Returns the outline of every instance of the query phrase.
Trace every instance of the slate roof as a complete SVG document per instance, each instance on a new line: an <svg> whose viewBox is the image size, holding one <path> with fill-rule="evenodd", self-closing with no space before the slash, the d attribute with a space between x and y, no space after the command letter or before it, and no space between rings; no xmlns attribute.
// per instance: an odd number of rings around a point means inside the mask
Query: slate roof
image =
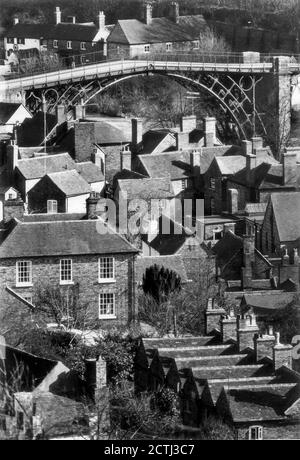
<svg viewBox="0 0 300 460"><path fill-rule="evenodd" d="M228 402L230 412L234 422L249 422L275 420L286 418L284 413L288 406L290 398L289 396L295 387L295 385L292 384L288 385L271 385L257 386L242 388L230 389L225 392Z"/></svg>
<svg viewBox="0 0 300 460"><path fill-rule="evenodd" d="M96 143L100 145L129 143L132 139L131 131L121 129L115 126L111 123L103 121L98 121L94 122L95 127L95 137Z"/></svg>
<svg viewBox="0 0 300 460"><path fill-rule="evenodd" d="M150 177L168 177L172 180L176 180L183 179L189 177L193 175L193 170L191 166L190 156L190 152L174 152L157 154L147 155L139 155L139 159L143 167Z"/></svg>
<svg viewBox="0 0 300 460"><path fill-rule="evenodd" d="M64 213L52 214L48 214L42 213L44 214L32 214L24 215L22 221L26 223L44 222L63 221L73 221L82 220L86 218L86 214L80 213Z"/></svg>
<svg viewBox="0 0 300 460"><path fill-rule="evenodd" d="M215 157L230 156L238 155L241 153L241 149L239 146L229 145L225 145L225 146L203 147L202 152L200 170L201 168L201 174L205 174L211 165Z"/></svg>
<svg viewBox="0 0 300 460"><path fill-rule="evenodd" d="M175 256L167 256L163 257L138 257L137 262L137 282L143 282L143 276L146 272L146 269L156 265L160 268L163 267L166 269L171 270L175 272L180 276L182 283L187 283L188 281L187 275L183 261L181 257Z"/></svg>
<svg viewBox="0 0 300 460"><path fill-rule="evenodd" d="M259 315L266 314L270 314L275 312L280 309L284 309L289 303L293 301L295 295L294 293L284 292L285 293L279 292L277 293L268 291L264 294L244 294L241 304L243 312L253 309L254 313Z"/></svg>
<svg viewBox="0 0 300 460"><path fill-rule="evenodd" d="M75 170L69 170L67 171L62 171L50 174L47 175L52 182L68 197L76 196L80 195L89 194L91 191L91 187L81 175Z"/></svg>
<svg viewBox="0 0 300 460"><path fill-rule="evenodd" d="M99 29L93 23L87 24L60 23L58 24L28 24L18 23L6 32L6 37L21 38L50 39L65 40L84 41L91 42L95 37Z"/></svg>
<svg viewBox="0 0 300 460"><path fill-rule="evenodd" d="M240 171L230 179L234 182L243 185L248 184L252 187L261 189L278 188L284 188L283 181L283 166L280 164L272 164L263 162L250 171L250 180L247 179L247 173L246 168ZM298 169L297 167L298 177L296 185L300 186L300 167Z"/></svg>
<svg viewBox="0 0 300 460"><path fill-rule="evenodd" d="M127 193L128 200L136 199L142 199L146 200L153 199L164 199L173 198L174 196L170 189L170 180L167 176L166 178L154 178L132 179L118 180L118 185L122 193Z"/></svg>
<svg viewBox="0 0 300 460"><path fill-rule="evenodd" d="M57 172L65 170L75 170L75 163L68 153L61 153L63 154L50 155L21 160L18 163L17 168L26 180L33 179L37 179L42 177L47 174L51 174Z"/></svg>
<svg viewBox="0 0 300 460"><path fill-rule="evenodd" d="M101 170L98 166L93 163L89 161L85 162L79 163L76 163L76 169L81 176L86 182L90 184L98 182L104 181L104 176Z"/></svg>
<svg viewBox="0 0 300 460"><path fill-rule="evenodd" d="M112 230L105 233L102 231L104 227L103 221L97 220L83 220L79 221L66 221L44 222L29 223L14 221L8 227L8 232L4 236L4 240L0 246L0 258L27 258L56 256L77 255L109 254L128 253L136 253L138 252L132 245L119 235Z"/></svg>
<svg viewBox="0 0 300 460"><path fill-rule="evenodd" d="M216 157L215 160L217 164L222 175L228 176L236 173L246 167L246 157L239 155L235 155L237 156L230 156Z"/></svg>
<svg viewBox="0 0 300 460"><path fill-rule="evenodd" d="M154 152L163 141L163 140L172 135L173 134L169 131L163 130L151 130L147 132L146 132L143 137L143 154L150 154ZM176 145L176 141L174 136L174 148Z"/></svg>
<svg viewBox="0 0 300 460"><path fill-rule="evenodd" d="M108 38L108 42L124 44L144 44L189 41L199 39L201 32L208 27L202 15L194 16L181 17L179 24L177 24L166 18L153 18L151 23L148 25L136 19L119 20Z"/></svg>
<svg viewBox="0 0 300 460"><path fill-rule="evenodd" d="M0 124L5 124L9 120L22 104L16 103L9 103L1 102L0 105Z"/></svg>
<svg viewBox="0 0 300 460"><path fill-rule="evenodd" d="M300 192L286 192L284 193L273 193L271 196L271 203L273 208L274 216L279 235L280 242L296 241L300 236Z"/></svg>

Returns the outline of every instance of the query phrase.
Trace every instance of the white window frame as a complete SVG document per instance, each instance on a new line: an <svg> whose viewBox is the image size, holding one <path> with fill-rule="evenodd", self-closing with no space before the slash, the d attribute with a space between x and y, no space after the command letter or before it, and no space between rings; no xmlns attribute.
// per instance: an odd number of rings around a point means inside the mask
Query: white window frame
<svg viewBox="0 0 300 460"><path fill-rule="evenodd" d="M263 427L261 426L252 426L248 428L250 429L249 430L248 434L249 440L263 440ZM252 436L252 433L254 430L255 434L253 438Z"/></svg>
<svg viewBox="0 0 300 460"><path fill-rule="evenodd" d="M196 50L200 48L200 40L194 40L193 43L193 49L194 49Z"/></svg>
<svg viewBox="0 0 300 460"><path fill-rule="evenodd" d="M150 49L151 45L149 44L145 44L144 47L144 53L148 54L149 52L150 54Z"/></svg>
<svg viewBox="0 0 300 460"><path fill-rule="evenodd" d="M47 200L47 214L57 214L58 212L58 204L57 200Z"/></svg>
<svg viewBox="0 0 300 460"><path fill-rule="evenodd" d="M58 48L58 40L53 40L53 48Z"/></svg>
<svg viewBox="0 0 300 460"><path fill-rule="evenodd" d="M173 43L169 42L170 43L166 43L166 50L167 52L171 52L173 49Z"/></svg>
<svg viewBox="0 0 300 460"><path fill-rule="evenodd" d="M20 45L25 45L25 38L17 38L17 44Z"/></svg>
<svg viewBox="0 0 300 460"><path fill-rule="evenodd" d="M63 285L70 285L74 284L73 279L73 263L72 259L61 259L60 262L60 284ZM65 276L62 275L68 271L70 271L70 273L71 275L69 279L63 279ZM70 264L70 267L68 268L63 267L63 264L67 264L66 263Z"/></svg>
<svg viewBox="0 0 300 460"><path fill-rule="evenodd" d="M72 49L72 41L67 41L67 49Z"/></svg>
<svg viewBox="0 0 300 460"><path fill-rule="evenodd" d="M115 275L115 258L111 256L104 256L99 258L98 263L98 282L102 284L109 283L114 283L116 282ZM108 277L102 277L101 275L101 271L106 270L107 270L107 267L103 267L103 262L105 265L108 261L111 262L112 260L112 276Z"/></svg>
<svg viewBox="0 0 300 460"><path fill-rule="evenodd" d="M16 262L16 286L19 287L32 287L32 261L26 260L20 260ZM29 271L28 281L24 281L20 280L21 268L22 267L26 266L25 265L27 266L27 270Z"/></svg>
<svg viewBox="0 0 300 460"><path fill-rule="evenodd" d="M86 50L86 42L81 42L80 45L80 49L82 50Z"/></svg>
<svg viewBox="0 0 300 460"><path fill-rule="evenodd" d="M116 319L116 297L114 292L103 292L99 294L99 319ZM108 300L108 296L110 296L112 300L113 308L113 312L109 313L101 311L102 309L105 305L105 296L106 298L106 303ZM106 309L108 305L109 304L107 304Z"/></svg>

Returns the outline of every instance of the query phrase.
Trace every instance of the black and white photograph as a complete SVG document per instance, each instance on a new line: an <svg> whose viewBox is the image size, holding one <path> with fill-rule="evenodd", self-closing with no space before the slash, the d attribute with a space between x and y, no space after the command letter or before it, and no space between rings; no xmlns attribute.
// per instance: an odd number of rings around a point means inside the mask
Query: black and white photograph
<svg viewBox="0 0 300 460"><path fill-rule="evenodd" d="M100 454L109 457L201 457L201 441L238 440L300 440L300 0L0 0L0 441L100 441Z"/></svg>

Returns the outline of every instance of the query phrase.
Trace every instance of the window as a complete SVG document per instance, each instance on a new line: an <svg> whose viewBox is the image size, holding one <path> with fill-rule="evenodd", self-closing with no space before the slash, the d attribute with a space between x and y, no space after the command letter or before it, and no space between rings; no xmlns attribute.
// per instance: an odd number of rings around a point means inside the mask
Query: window
<svg viewBox="0 0 300 460"><path fill-rule="evenodd" d="M24 46L25 42L25 39L23 38L18 38L17 41L18 44L23 44Z"/></svg>
<svg viewBox="0 0 300 460"><path fill-rule="evenodd" d="M71 41L67 41L67 49L72 49L72 42Z"/></svg>
<svg viewBox="0 0 300 460"><path fill-rule="evenodd" d="M172 51L172 47L173 47L172 43L166 43L166 51L168 52Z"/></svg>
<svg viewBox="0 0 300 460"><path fill-rule="evenodd" d="M101 293L99 296L99 318L107 318L107 319L116 317L115 316L115 294L113 293Z"/></svg>
<svg viewBox="0 0 300 460"><path fill-rule="evenodd" d="M7 43L10 44L14 44L14 38L8 37L7 39Z"/></svg>
<svg viewBox="0 0 300 460"><path fill-rule="evenodd" d="M215 190L216 188L216 180L214 178L210 178L210 188L211 190Z"/></svg>
<svg viewBox="0 0 300 460"><path fill-rule="evenodd" d="M70 259L62 259L60 262L60 283L63 284L68 284L73 283L72 263L72 260Z"/></svg>
<svg viewBox="0 0 300 460"><path fill-rule="evenodd" d="M56 200L48 200L47 203L47 213L50 214L56 214L58 211L58 204Z"/></svg>
<svg viewBox="0 0 300 460"><path fill-rule="evenodd" d="M86 50L86 43L85 42L81 42L80 47L81 50Z"/></svg>
<svg viewBox="0 0 300 460"><path fill-rule="evenodd" d="M193 41L193 49L199 49L200 48L200 44L199 40L195 40L197 41Z"/></svg>
<svg viewBox="0 0 300 460"><path fill-rule="evenodd" d="M99 260L99 281L100 283L107 282L114 282L115 280L114 258L112 257L101 257Z"/></svg>
<svg viewBox="0 0 300 460"><path fill-rule="evenodd" d="M25 294L21 297L23 297L23 299L31 304L33 303L33 296L30 294Z"/></svg>
<svg viewBox="0 0 300 460"><path fill-rule="evenodd" d="M145 45L144 48L144 52L146 53L150 53L150 43L149 45Z"/></svg>
<svg viewBox="0 0 300 460"><path fill-rule="evenodd" d="M253 426L249 428L249 440L263 440L263 427L259 426Z"/></svg>
<svg viewBox="0 0 300 460"><path fill-rule="evenodd" d="M17 274L16 278L16 282L17 286L32 286L32 262L30 261L18 261L16 265Z"/></svg>
<svg viewBox="0 0 300 460"><path fill-rule="evenodd" d="M53 40L53 48L58 48L58 40Z"/></svg>

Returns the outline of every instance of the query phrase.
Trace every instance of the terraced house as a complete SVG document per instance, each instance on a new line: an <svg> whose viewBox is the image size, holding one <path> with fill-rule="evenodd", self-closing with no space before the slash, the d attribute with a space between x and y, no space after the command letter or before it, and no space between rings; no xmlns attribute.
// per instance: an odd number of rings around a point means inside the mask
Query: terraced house
<svg viewBox="0 0 300 460"><path fill-rule="evenodd" d="M30 307L34 305L35 292L41 286L59 286L63 290L77 285L79 300L87 305L87 316L94 324L98 324L102 327L119 324L126 324L135 317L135 282L134 278L136 249L111 229L104 228L104 223L98 220L65 220L56 216L49 216L41 222L37 217L36 221L29 217L27 222L25 216L23 222L12 219L1 227L0 238L0 315L11 306L17 305Z"/></svg>

